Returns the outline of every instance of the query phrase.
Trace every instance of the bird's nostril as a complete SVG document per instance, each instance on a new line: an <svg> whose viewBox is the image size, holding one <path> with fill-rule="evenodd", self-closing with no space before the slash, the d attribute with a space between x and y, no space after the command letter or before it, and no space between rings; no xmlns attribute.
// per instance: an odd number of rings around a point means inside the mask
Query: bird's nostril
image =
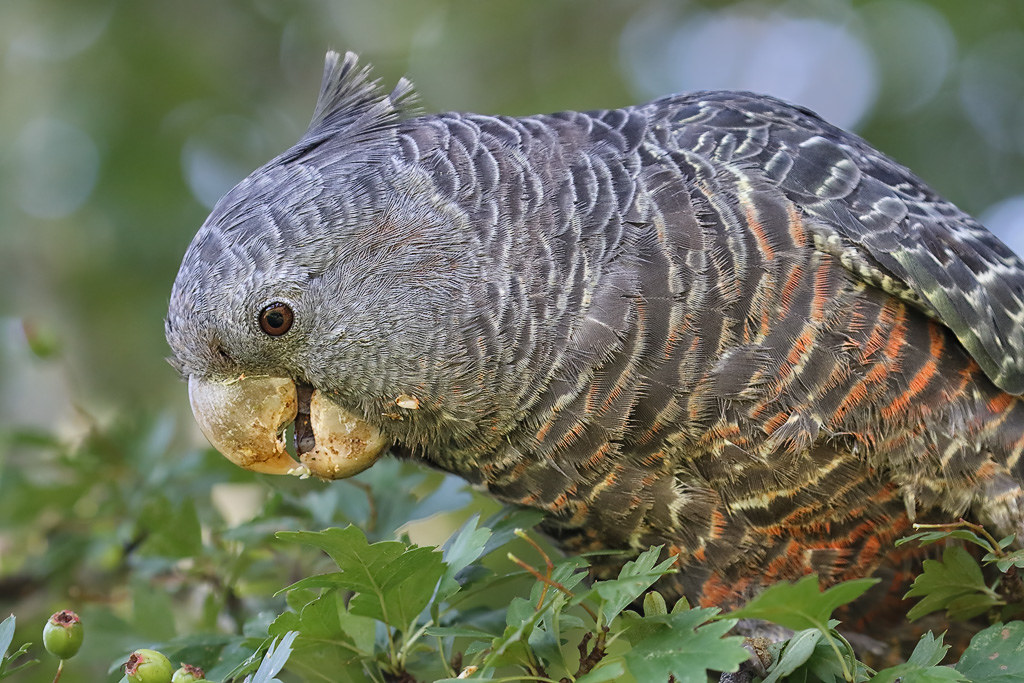
<svg viewBox="0 0 1024 683"><path fill-rule="evenodd" d="M218 343L214 348L214 350L220 360L229 363L233 361L231 357L221 344Z"/></svg>

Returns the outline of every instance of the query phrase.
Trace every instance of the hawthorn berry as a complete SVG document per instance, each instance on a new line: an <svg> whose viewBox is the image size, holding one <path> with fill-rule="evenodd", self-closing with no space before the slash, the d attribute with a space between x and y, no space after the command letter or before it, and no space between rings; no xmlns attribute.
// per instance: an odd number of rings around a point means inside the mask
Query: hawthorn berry
<svg viewBox="0 0 1024 683"><path fill-rule="evenodd" d="M46 650L63 661L72 657L80 650L84 635L83 627L79 616L71 610L63 610L53 614L47 621L43 630L43 643Z"/></svg>
<svg viewBox="0 0 1024 683"><path fill-rule="evenodd" d="M205 681L205 673L202 668L188 664L182 663L181 668L175 671L171 679L171 683L196 683L200 681Z"/></svg>
<svg viewBox="0 0 1024 683"><path fill-rule="evenodd" d="M124 666L127 679L130 683L171 683L173 669L169 660L160 652L149 649L138 649L131 654Z"/></svg>

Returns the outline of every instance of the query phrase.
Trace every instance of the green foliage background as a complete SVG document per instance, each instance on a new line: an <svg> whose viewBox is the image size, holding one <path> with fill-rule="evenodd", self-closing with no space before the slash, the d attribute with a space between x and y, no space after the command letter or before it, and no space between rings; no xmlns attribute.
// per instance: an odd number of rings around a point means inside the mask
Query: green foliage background
<svg viewBox="0 0 1024 683"><path fill-rule="evenodd" d="M777 60L780 83L806 77L828 91L845 72L805 74L807 59L778 27L852 36L869 57L870 93L855 129L973 214L983 214L999 202L1024 193L1024 4L1016 0L793 0L786 2L526 0L287 0L2 0L0 14L0 289L7 297L0 311L0 616L19 615L15 643L36 640L45 616L65 606L79 610L90 623L85 648L63 681L103 680L112 661L129 649L192 634L236 634L265 628L286 606L280 588L330 567L316 550L276 539L274 533L356 524L374 541L389 539L407 521L447 513L409 530L420 543L438 543L474 512L490 515L495 506L464 493L458 481L388 462L355 480L329 485L258 477L237 470L207 450L189 417L184 388L164 361L162 317L180 256L218 193L299 137L311 113L325 49L357 50L387 83L407 74L417 84L424 111L455 109L515 114L624 105L666 93L673 83L715 87L724 55L753 41ZM687 52L688 27L717 24L752 30L706 53ZM51 680L51 667L36 667L14 680Z"/></svg>

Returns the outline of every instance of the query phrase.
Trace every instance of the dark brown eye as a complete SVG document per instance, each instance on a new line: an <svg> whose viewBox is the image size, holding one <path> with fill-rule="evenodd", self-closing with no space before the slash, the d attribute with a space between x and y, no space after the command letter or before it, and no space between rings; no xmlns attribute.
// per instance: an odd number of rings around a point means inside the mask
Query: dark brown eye
<svg viewBox="0 0 1024 683"><path fill-rule="evenodd" d="M291 328L294 318L292 310L287 304L276 302L268 305L261 311L259 321L261 329L267 334L271 336L280 336L286 333Z"/></svg>

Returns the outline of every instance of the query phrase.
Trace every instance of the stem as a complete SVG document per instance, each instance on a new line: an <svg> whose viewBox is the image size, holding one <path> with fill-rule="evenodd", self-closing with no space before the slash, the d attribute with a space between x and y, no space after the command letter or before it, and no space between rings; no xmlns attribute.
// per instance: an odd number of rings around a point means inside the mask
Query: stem
<svg viewBox="0 0 1024 683"><path fill-rule="evenodd" d="M559 582L554 581L549 577L545 577L538 571L511 553L507 553L507 557L547 586L551 586L571 598L575 597L574 593ZM581 602L580 605L596 623L599 617L590 607Z"/></svg>
<svg viewBox="0 0 1024 683"><path fill-rule="evenodd" d="M448 659L444 649L444 639L440 636L435 636L438 646L437 651L442 661L445 670L448 675L448 677L453 678L457 677L459 673ZM461 670L461 655L460 658L460 668ZM453 660L455 656L453 653Z"/></svg>
<svg viewBox="0 0 1024 683"><path fill-rule="evenodd" d="M912 527L916 530L927 529L942 530L946 531L964 528L968 529L983 537L990 545L992 553L997 557L1005 557L1006 553L1000 546L997 540L981 525L969 522L961 518L956 523L931 524L915 523Z"/></svg>
<svg viewBox="0 0 1024 683"><path fill-rule="evenodd" d="M386 625L385 628L388 644L389 663L394 671L396 672L401 670L401 664L396 647L392 627Z"/></svg>
<svg viewBox="0 0 1024 683"><path fill-rule="evenodd" d="M60 659L55 676L52 683L58 683L62 675L65 659Z"/></svg>
<svg viewBox="0 0 1024 683"><path fill-rule="evenodd" d="M546 565L546 575L549 580L552 575L554 566L550 558L547 554L533 539L529 537L523 529L518 528L514 530L514 534L528 543L543 557ZM548 588L548 583L545 582L540 595L536 609L538 611L542 608Z"/></svg>
<svg viewBox="0 0 1024 683"><path fill-rule="evenodd" d="M407 659L409 648L421 637L428 628L434 625L433 620L429 620L419 628L403 639L403 643L398 654L400 663L404 670ZM407 627L404 633L409 633L415 621Z"/></svg>
<svg viewBox="0 0 1024 683"><path fill-rule="evenodd" d="M831 647L840 663L842 670L844 680L853 682L854 678L848 667L846 659L842 654L835 640L829 632L827 625L815 623L816 628L824 635L828 643Z"/></svg>

